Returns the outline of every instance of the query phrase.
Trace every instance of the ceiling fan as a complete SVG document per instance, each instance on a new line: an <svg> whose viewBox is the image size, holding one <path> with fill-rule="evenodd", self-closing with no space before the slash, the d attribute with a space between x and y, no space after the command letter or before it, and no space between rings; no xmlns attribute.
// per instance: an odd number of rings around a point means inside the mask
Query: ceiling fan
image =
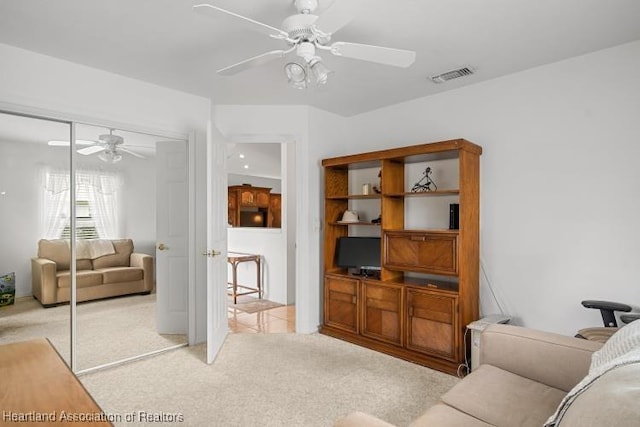
<svg viewBox="0 0 640 427"><path fill-rule="evenodd" d="M99 153L98 158L103 161L109 163L118 163L122 158L122 152L145 160L146 157L129 149L134 146L124 144L124 139L122 136L113 134L114 129L110 129L110 133L101 135L98 137L98 141L94 141L94 144L77 150L78 153L84 155L89 155Z"/></svg>
<svg viewBox="0 0 640 427"><path fill-rule="evenodd" d="M123 137L119 135L114 135L114 129L110 129L110 133L98 136L98 141L81 139L76 139L76 146L85 146L77 150L78 154L89 155L99 153L98 157L103 161L109 163L118 163L122 158L122 152L143 159L147 158L144 156L129 149L133 147L148 148L148 147L129 145L125 145ZM50 140L47 145L54 146L64 146L68 147L70 144L68 140Z"/></svg>
<svg viewBox="0 0 640 427"><path fill-rule="evenodd" d="M210 1L194 0L193 7L196 12L211 16L225 14L252 24L254 29L257 29L275 39L283 40L287 45L286 49L270 51L218 70L217 74L229 76L253 67L265 64L293 52L303 61L297 62L290 62L285 65L285 72L290 86L300 89L306 88L308 83L325 84L331 71L325 65L317 51L327 51L336 56L350 58L405 68L414 63L416 54L412 51L340 41L331 42L332 35L351 21L364 7L364 0L338 0L320 16L313 14L318 6L318 0L293 0L298 13L287 17L283 22L280 29L216 6Z"/></svg>

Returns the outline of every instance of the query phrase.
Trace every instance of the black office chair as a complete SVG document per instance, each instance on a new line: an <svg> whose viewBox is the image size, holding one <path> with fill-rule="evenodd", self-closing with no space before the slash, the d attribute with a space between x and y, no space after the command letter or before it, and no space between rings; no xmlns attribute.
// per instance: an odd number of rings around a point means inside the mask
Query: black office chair
<svg viewBox="0 0 640 427"><path fill-rule="evenodd" d="M620 315L620 320L626 324L636 320L640 319L640 313L631 313L632 307L628 305L614 302L594 300L584 300L581 305L587 308L599 309L604 323L604 327L594 327L581 329L576 335L576 337L604 343L619 329L615 314L615 312L619 312L630 313Z"/></svg>

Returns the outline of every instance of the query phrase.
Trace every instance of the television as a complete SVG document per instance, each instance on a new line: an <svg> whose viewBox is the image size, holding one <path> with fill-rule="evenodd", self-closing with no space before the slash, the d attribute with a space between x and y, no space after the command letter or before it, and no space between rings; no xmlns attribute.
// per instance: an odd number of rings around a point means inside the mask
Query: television
<svg viewBox="0 0 640 427"><path fill-rule="evenodd" d="M336 265L339 267L359 270L356 274L365 275L376 275L381 268L381 239L378 237L357 237L347 236L338 238L336 249Z"/></svg>

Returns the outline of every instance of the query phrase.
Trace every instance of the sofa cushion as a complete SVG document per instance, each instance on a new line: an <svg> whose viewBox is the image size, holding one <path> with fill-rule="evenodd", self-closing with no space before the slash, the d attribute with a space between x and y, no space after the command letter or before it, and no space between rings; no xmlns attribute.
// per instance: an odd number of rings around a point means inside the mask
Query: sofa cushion
<svg viewBox="0 0 640 427"><path fill-rule="evenodd" d="M111 283L129 282L132 281L142 280L144 276L142 268L132 267L113 267L109 268L105 268L94 271L103 275L102 282L106 284Z"/></svg>
<svg viewBox="0 0 640 427"><path fill-rule="evenodd" d="M640 418L640 388L639 384L640 374L640 364L632 364L619 367L606 373L593 383L590 387L574 400L565 413L558 427L595 427L608 426L625 427L638 426Z"/></svg>
<svg viewBox="0 0 640 427"><path fill-rule="evenodd" d="M81 288L102 285L102 274L91 270L83 270L81 271L77 271L76 277L76 284L77 288ZM59 271L56 273L57 279L57 284L59 288L70 288L70 273L67 269L67 271Z"/></svg>
<svg viewBox="0 0 640 427"><path fill-rule="evenodd" d="M76 264L76 269L79 270L92 270L92 263L90 259L77 259Z"/></svg>
<svg viewBox="0 0 640 427"><path fill-rule="evenodd" d="M128 267L130 264L130 256L133 251L133 243L131 239L121 239L117 240L112 240L113 246L116 254L102 256L93 260L93 267L95 270L112 267Z"/></svg>
<svg viewBox="0 0 640 427"><path fill-rule="evenodd" d="M70 248L66 240L62 239L52 239L54 240L41 239L38 243L38 257L51 260L55 262L58 270L68 270L70 267Z"/></svg>
<svg viewBox="0 0 640 427"><path fill-rule="evenodd" d="M517 375L490 365L484 364L455 386L442 397L442 401L446 404L486 423L500 427L510 427L515 426L524 427L533 426L540 427L556 409L566 393L560 390Z"/></svg>
<svg viewBox="0 0 640 427"><path fill-rule="evenodd" d="M433 406L429 409L420 417L411 423L409 427L492 427L493 425L489 424L444 404L440 403Z"/></svg>

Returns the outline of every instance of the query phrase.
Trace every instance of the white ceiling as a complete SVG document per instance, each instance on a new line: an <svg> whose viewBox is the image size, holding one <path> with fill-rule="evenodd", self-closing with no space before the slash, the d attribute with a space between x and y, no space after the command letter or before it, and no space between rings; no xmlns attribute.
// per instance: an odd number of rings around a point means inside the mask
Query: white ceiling
<svg viewBox="0 0 640 427"><path fill-rule="evenodd" d="M281 143L229 143L227 146L227 172L232 174L254 176L275 179L281 179Z"/></svg>
<svg viewBox="0 0 640 427"><path fill-rule="evenodd" d="M326 64L335 71L326 87L300 91L287 87L283 71L284 59L228 77L216 76L215 70L267 51L283 48L284 43L248 29L238 20L223 15L215 19L192 12L190 0L0 0L0 42L211 98L215 104L306 104L347 116L507 74L589 52L640 39L640 0L366 0L366 6L352 22L334 35L332 39L415 50L418 58L412 68L402 69L322 54ZM278 28L285 17L295 12L291 0L218 0L215 4ZM478 71L475 75L440 85L433 84L426 77L469 64ZM334 2L347 0L320 0L319 13Z"/></svg>

